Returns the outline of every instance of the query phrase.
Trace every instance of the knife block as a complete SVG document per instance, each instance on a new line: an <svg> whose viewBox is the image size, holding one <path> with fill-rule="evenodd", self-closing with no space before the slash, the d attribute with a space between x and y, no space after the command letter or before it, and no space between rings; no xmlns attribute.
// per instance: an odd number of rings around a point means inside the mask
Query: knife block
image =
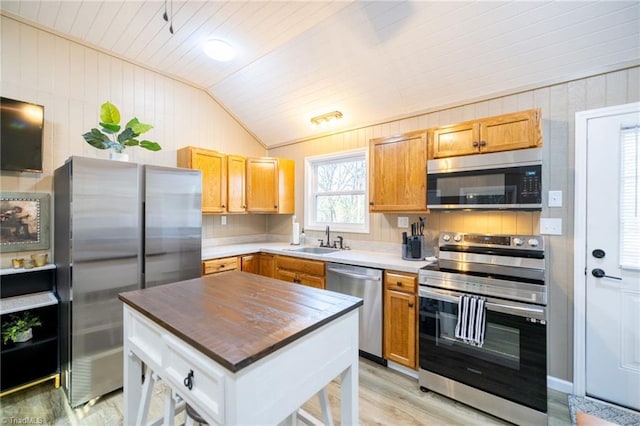
<svg viewBox="0 0 640 426"><path fill-rule="evenodd" d="M407 260L412 260L414 261L423 260L424 256L424 238L421 234L420 236L413 236L407 237L407 243L402 245L402 259Z"/></svg>

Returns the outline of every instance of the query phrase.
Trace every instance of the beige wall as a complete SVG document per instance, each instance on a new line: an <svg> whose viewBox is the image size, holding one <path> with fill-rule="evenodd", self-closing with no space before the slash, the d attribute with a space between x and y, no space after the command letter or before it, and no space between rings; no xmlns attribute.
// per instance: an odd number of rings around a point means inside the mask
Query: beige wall
<svg viewBox="0 0 640 426"><path fill-rule="evenodd" d="M427 216L427 227L433 236L444 229L468 232L539 233L539 217L562 219L563 235L546 237L549 296L549 376L572 382L573 332L573 280L572 269L574 174L574 118L576 112L640 100L640 67L633 68L526 91L519 93L432 112L413 117L335 134L269 150L269 155L296 159L296 211L298 218L304 217L304 157L367 146L370 139L437 126L538 107L542 108L543 124L543 176L544 204L548 190L563 190L563 208L543 208L541 213L489 212L432 213ZM396 227L397 214L372 214L370 235L344 234L346 243L359 242L400 243L401 230ZM289 231L289 218L269 217L269 231L286 235ZM314 241L318 233L308 232L310 241ZM410 222L417 219L417 215L408 215Z"/></svg>
<svg viewBox="0 0 640 426"><path fill-rule="evenodd" d="M152 124L156 127L144 136L161 144L163 149L156 153L135 147L127 150L131 162L170 166L176 166L176 150L188 144L246 156L263 156L267 152L263 146L204 91L66 39L1 16L1 48L2 56L0 92L2 96L40 104L45 106L44 153L44 172L40 174L1 171L0 190L4 192L52 192L53 171L73 155L108 159L108 152L92 148L80 135L98 125L100 104L108 100L120 108L123 123L136 116L143 122ZM234 235L265 234L266 216L234 216L226 227L219 226L220 221L205 215L203 234L205 238ZM27 257L31 252L0 254L0 267L9 268L11 257Z"/></svg>

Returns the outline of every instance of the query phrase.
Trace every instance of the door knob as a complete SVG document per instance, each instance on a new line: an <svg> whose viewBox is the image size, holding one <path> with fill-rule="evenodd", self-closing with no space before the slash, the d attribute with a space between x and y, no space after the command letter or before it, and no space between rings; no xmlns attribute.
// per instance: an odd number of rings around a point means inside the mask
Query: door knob
<svg viewBox="0 0 640 426"><path fill-rule="evenodd" d="M600 259L605 257L606 254L604 250L600 249L594 249L592 252L593 257L598 258Z"/></svg>
<svg viewBox="0 0 640 426"><path fill-rule="evenodd" d="M606 275L605 271L599 268L598 268L591 270L592 275L597 278L602 278L604 277L618 280L622 280L623 279L619 277L615 277Z"/></svg>

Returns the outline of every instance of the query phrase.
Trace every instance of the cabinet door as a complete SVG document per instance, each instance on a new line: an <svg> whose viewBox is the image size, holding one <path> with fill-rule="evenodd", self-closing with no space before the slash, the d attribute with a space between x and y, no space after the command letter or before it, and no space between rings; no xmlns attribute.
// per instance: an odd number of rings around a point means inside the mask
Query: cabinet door
<svg viewBox="0 0 640 426"><path fill-rule="evenodd" d="M247 167L246 176L246 203L248 212L278 213L278 193L279 189L278 180L278 162L277 158L248 158L246 166Z"/></svg>
<svg viewBox="0 0 640 426"><path fill-rule="evenodd" d="M241 271L246 272L257 274L260 274L260 269L259 254L251 254L249 255L243 255L241 258Z"/></svg>
<svg viewBox="0 0 640 426"><path fill-rule="evenodd" d="M193 147L186 147L178 150L177 166L199 170L202 172L202 213L220 213L226 211L227 197L227 161L225 155L211 150Z"/></svg>
<svg viewBox="0 0 640 426"><path fill-rule="evenodd" d="M305 259L288 256L277 256L276 260L277 268L291 270L297 272L313 275L324 277L325 275L325 262Z"/></svg>
<svg viewBox="0 0 640 426"><path fill-rule="evenodd" d="M299 283L298 277L296 272L283 269L276 268L274 278L285 281L293 283Z"/></svg>
<svg viewBox="0 0 640 426"><path fill-rule="evenodd" d="M426 175L427 151L426 136L424 132L414 132L399 137L375 139L370 142L370 212L410 211L415 212L426 211Z"/></svg>
<svg viewBox="0 0 640 426"><path fill-rule="evenodd" d="M300 273L298 275L298 283L311 287L322 289L326 289L325 277Z"/></svg>
<svg viewBox="0 0 640 426"><path fill-rule="evenodd" d="M278 158L278 214L295 214L295 161L290 159Z"/></svg>
<svg viewBox="0 0 640 426"><path fill-rule="evenodd" d="M273 278L275 275L275 266L274 255L264 253L260 253L259 260L259 266L260 274L267 277Z"/></svg>
<svg viewBox="0 0 640 426"><path fill-rule="evenodd" d="M246 166L246 158L244 157L233 155L228 155L227 158L228 167L227 174L228 175L227 184L228 200L227 211L235 213L246 211L245 184Z"/></svg>
<svg viewBox="0 0 640 426"><path fill-rule="evenodd" d="M480 134L479 139L480 148L482 152L494 152L527 148L541 146L542 142L540 109L534 109L526 111L498 116L480 120L479 124Z"/></svg>
<svg viewBox="0 0 640 426"><path fill-rule="evenodd" d="M416 295L392 290L386 290L385 295L384 318L384 358L413 369L417 369L416 362L417 358L416 353Z"/></svg>
<svg viewBox="0 0 640 426"><path fill-rule="evenodd" d="M477 122L467 122L458 124L439 127L432 131L432 158L438 158L474 154L479 152L479 145L478 140L479 128Z"/></svg>

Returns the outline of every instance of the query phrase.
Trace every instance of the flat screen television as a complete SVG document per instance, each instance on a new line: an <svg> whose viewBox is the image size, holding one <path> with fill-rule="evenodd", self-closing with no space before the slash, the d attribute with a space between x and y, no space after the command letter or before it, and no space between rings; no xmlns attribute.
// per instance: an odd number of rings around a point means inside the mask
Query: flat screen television
<svg viewBox="0 0 640 426"><path fill-rule="evenodd" d="M44 118L44 107L36 104L0 97L0 170L42 172L42 153Z"/></svg>

